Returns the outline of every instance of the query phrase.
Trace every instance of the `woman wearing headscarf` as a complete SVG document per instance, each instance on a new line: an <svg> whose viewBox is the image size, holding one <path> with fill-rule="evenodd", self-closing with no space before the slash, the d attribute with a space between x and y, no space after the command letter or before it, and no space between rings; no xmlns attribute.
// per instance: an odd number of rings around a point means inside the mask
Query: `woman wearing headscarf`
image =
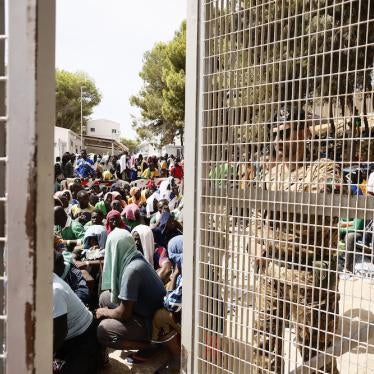
<svg viewBox="0 0 374 374"><path fill-rule="evenodd" d="M140 211L138 205L137 205L133 203L128 205L124 208L124 209L121 214L124 218L126 224L132 231L132 229L140 224Z"/></svg>
<svg viewBox="0 0 374 374"><path fill-rule="evenodd" d="M174 237L178 235L183 235L183 229L179 222L173 219L169 211L164 211L161 215L158 225L152 229L154 236L155 243L160 246L167 248L169 241Z"/></svg>
<svg viewBox="0 0 374 374"><path fill-rule="evenodd" d="M172 266L167 254L165 247L155 246L154 240L153 233L149 226L143 225L138 225L133 229L132 234L136 244L138 250L142 253L144 257L154 268L159 276L162 280L164 284L168 282L172 270Z"/></svg>
<svg viewBox="0 0 374 374"><path fill-rule="evenodd" d="M111 209L111 204L113 197L112 192L105 193L103 201L98 202L95 206L95 210L96 209L102 212L103 216L106 217L108 213Z"/></svg>
<svg viewBox="0 0 374 374"><path fill-rule="evenodd" d="M146 202L146 199L144 202L144 197L142 200L142 195L141 191L139 187L132 187L130 190L130 198L128 199L128 203L130 204L135 203L133 204L139 205L142 203Z"/></svg>
<svg viewBox="0 0 374 374"><path fill-rule="evenodd" d="M104 264L102 283L102 290L106 290L100 296L100 308L96 310L96 319L105 319L99 323L97 334L99 341L104 347L132 350L148 348L150 343L152 319L154 312L162 306L165 289L160 279L152 267L137 250L133 237L127 231L116 228L108 237L105 250L106 254Z"/></svg>
<svg viewBox="0 0 374 374"><path fill-rule="evenodd" d="M92 226L88 226L87 230L86 230L83 242L85 251L86 250L96 247L98 249L104 249L105 247L106 242L107 238L107 233L105 228L101 225L90 225Z"/></svg>
<svg viewBox="0 0 374 374"><path fill-rule="evenodd" d="M121 193L117 191L113 191L111 192L112 196L112 203L115 200L119 201L121 204L123 210L124 206L125 208L127 204L125 200L123 200Z"/></svg>
<svg viewBox="0 0 374 374"><path fill-rule="evenodd" d="M106 231L108 235L116 228L126 229L125 224L122 220L121 218L121 214L116 210L112 210L107 214L106 221L106 226L105 224Z"/></svg>

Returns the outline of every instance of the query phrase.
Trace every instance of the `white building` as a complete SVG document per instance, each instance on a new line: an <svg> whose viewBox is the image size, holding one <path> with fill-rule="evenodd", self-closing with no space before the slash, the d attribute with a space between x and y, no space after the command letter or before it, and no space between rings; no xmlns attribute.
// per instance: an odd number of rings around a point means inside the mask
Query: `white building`
<svg viewBox="0 0 374 374"><path fill-rule="evenodd" d="M120 137L120 123L113 121L105 119L97 119L93 120L88 120L86 128L86 135L89 136L104 139L116 140L118 141Z"/></svg>
<svg viewBox="0 0 374 374"><path fill-rule="evenodd" d="M155 148L152 144L148 143L143 143L139 145L138 150L138 154L142 154L144 156L142 157L155 156L160 156L160 152L159 149Z"/></svg>
<svg viewBox="0 0 374 374"><path fill-rule="evenodd" d="M80 136L75 133L71 130L64 128L55 126L54 131L54 157L61 157L65 152L74 153L79 153L81 149L81 140Z"/></svg>
<svg viewBox="0 0 374 374"><path fill-rule="evenodd" d="M176 157L182 158L183 156L183 146L179 145L170 144L163 147L162 146L161 154L163 155L168 154L170 157L170 155L174 155Z"/></svg>

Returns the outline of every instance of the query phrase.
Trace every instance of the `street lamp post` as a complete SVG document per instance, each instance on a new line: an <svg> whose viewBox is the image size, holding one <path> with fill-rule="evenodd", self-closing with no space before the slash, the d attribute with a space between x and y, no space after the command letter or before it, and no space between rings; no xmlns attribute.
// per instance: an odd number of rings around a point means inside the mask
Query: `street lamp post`
<svg viewBox="0 0 374 374"><path fill-rule="evenodd" d="M80 89L80 93L81 111L81 121L80 126L81 134L81 151L83 148L84 143L83 140L83 86L81 86Z"/></svg>

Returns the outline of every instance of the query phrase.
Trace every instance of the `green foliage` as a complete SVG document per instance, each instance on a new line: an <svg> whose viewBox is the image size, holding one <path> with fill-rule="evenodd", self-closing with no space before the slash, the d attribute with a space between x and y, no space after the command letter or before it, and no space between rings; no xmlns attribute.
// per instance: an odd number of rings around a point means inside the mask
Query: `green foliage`
<svg viewBox="0 0 374 374"><path fill-rule="evenodd" d="M133 121L133 125L140 139L155 142L155 139L159 139L159 145L164 145L173 142L175 138L179 136L183 144L184 126L185 94L185 71L186 49L186 23L183 22L179 31L176 32L173 39L169 42L165 43L160 42L156 44L151 51L147 51L144 55L144 61L142 70L139 75L143 79L144 85L138 94L131 97L130 100L131 105L139 107L141 111L141 119Z"/></svg>
<svg viewBox="0 0 374 374"><path fill-rule="evenodd" d="M135 140L126 138L122 138L121 137L120 142L124 145L129 149L129 153L132 154L133 154L137 153L138 149L140 143L139 140Z"/></svg>
<svg viewBox="0 0 374 374"><path fill-rule="evenodd" d="M83 119L85 124L93 111L93 108L99 104L101 100L101 96L93 80L83 72L78 72L74 73L63 70L56 70L56 125L62 127L70 129L76 132L80 132L81 102L81 87L83 87L82 95L83 105Z"/></svg>
<svg viewBox="0 0 374 374"><path fill-rule="evenodd" d="M253 137L251 141L263 141L268 140L267 127L279 105L292 102L308 109L314 108L315 104L329 104L330 130L334 132L332 109L338 99L342 108L349 107L351 114L354 110L354 95L356 91L371 92L371 80L369 76L372 68L372 55L365 46L374 44L374 22L369 22L368 31L362 22L374 18L374 7L364 1L347 2L342 0L303 0L276 1L264 3L254 0L243 0L239 3L233 0L222 3L216 3L207 9L207 18L220 19L220 22L213 21L209 23L210 32L215 36L206 45L209 58L207 86L213 97L209 99L221 108L223 113L216 118L208 119L208 126L232 123L247 123L254 127L248 137Z"/></svg>

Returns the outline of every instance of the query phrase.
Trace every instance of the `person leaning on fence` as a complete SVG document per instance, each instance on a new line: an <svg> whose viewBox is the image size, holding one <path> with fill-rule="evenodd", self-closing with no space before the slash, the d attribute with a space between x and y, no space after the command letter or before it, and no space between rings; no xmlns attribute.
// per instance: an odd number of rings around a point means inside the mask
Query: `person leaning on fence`
<svg viewBox="0 0 374 374"><path fill-rule="evenodd" d="M333 342L334 332L337 322L339 296L336 269L336 253L338 234L334 218L313 214L313 208L309 214L292 213L286 208L286 212L268 212L266 221L259 217L257 223L258 237L263 237L263 233L267 233L267 238L262 241L263 251L258 259L259 268L254 283L258 285L254 302L255 319L254 326L254 352L253 357L254 373L283 372L283 333L287 320L291 319L295 323L296 343L305 363L317 354L321 355ZM335 186L341 183L341 174L339 166L329 159L310 160L305 151L305 141L311 136L304 112L284 107L276 115L272 132L277 158L264 173L262 180L258 181L260 187L269 191L285 191L315 193L324 193L334 190ZM325 356L318 372L337 373L336 359Z"/></svg>

